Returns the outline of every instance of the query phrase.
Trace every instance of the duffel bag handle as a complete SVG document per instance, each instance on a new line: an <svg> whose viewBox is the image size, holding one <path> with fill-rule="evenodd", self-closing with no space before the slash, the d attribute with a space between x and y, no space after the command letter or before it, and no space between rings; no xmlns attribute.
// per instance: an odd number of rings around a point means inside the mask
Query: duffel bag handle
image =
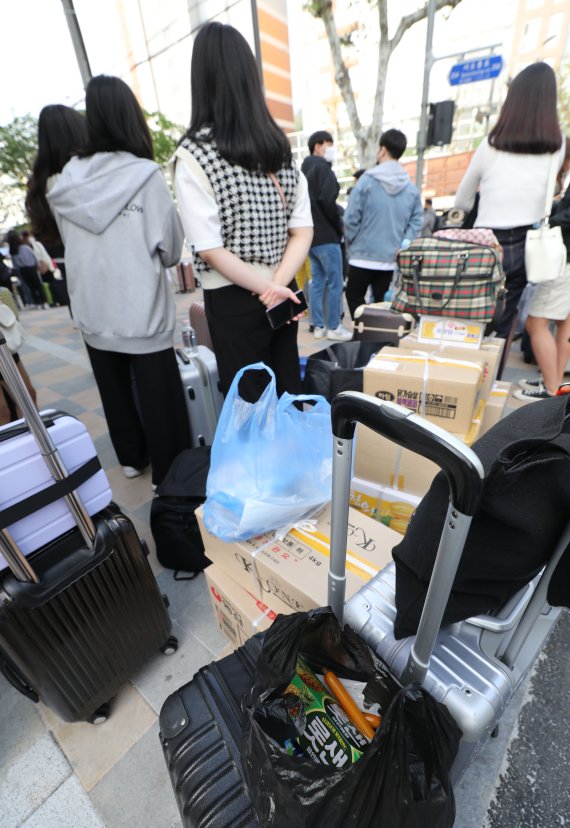
<svg viewBox="0 0 570 828"><path fill-rule="evenodd" d="M454 281L450 292L447 301L442 304L439 310L445 309L449 304L454 296L462 276L465 271L468 258L468 253L458 253L458 260L454 277ZM412 255L412 276L415 294L416 299L422 312L429 313L422 301L419 285L419 281L421 269L421 265L423 258L421 255Z"/></svg>

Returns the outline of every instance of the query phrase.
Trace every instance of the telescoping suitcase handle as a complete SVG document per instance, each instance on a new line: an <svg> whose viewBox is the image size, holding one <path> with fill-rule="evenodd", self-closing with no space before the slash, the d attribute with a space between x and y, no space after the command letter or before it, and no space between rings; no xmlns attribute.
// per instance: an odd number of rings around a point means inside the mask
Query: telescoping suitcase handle
<svg viewBox="0 0 570 828"><path fill-rule="evenodd" d="M9 392L22 412L23 417L54 479L58 481L66 478L68 474L50 435L21 377L5 339L0 332L0 372ZM0 531L0 551L6 560L15 577L19 580L38 583L39 579L30 564L20 550L6 529ZM92 548L96 531L92 521L80 498L76 492L71 492L63 497L86 543Z"/></svg>
<svg viewBox="0 0 570 828"><path fill-rule="evenodd" d="M333 469L331 525L331 548L328 590L329 603L341 624L343 619L346 576L346 545L352 462L352 449L356 424L360 423L396 443L436 463L445 472L450 490L450 501L430 582L417 633L403 680L408 681L422 681L426 673L471 522L479 502L484 474L481 462L474 452L454 436L402 406L357 392L342 392L332 401Z"/></svg>

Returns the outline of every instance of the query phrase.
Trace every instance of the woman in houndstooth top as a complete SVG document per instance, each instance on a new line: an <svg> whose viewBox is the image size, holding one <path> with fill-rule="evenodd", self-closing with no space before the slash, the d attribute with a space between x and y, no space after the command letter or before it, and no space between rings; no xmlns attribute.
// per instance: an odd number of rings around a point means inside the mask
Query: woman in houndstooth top
<svg viewBox="0 0 570 828"><path fill-rule="evenodd" d="M293 163L290 144L267 110L255 59L244 37L233 27L214 22L203 27L194 41L191 72L192 114L190 126L173 159L175 189L187 242L193 249L195 267L204 291L205 308L218 363L222 391L226 393L238 369L261 360L275 370L278 392L300 393L301 387L297 342L297 321L276 330L270 327L265 310L276 303L294 297L295 275L305 260L312 237L312 220L306 180ZM248 375L240 386L241 394L253 401L259 392L254 375Z"/></svg>

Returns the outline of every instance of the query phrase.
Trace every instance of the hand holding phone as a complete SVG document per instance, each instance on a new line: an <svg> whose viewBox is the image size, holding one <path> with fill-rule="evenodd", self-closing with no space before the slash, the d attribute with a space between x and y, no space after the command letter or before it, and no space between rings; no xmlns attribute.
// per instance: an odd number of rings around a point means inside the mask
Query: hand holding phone
<svg viewBox="0 0 570 828"><path fill-rule="evenodd" d="M295 294L301 303L296 303L291 299L287 299L267 309L266 312L268 320L272 328L277 329L288 323L295 317L304 312L308 307L304 294L302 290L295 291Z"/></svg>

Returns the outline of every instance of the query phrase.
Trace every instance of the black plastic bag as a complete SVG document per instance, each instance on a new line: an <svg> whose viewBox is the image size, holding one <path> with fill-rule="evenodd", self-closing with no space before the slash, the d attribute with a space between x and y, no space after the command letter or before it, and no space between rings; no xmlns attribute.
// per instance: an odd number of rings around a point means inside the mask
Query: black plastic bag
<svg viewBox="0 0 570 828"><path fill-rule="evenodd" d="M252 692L246 706L247 713L242 756L244 773L259 821L266 828L428 828L451 828L455 817L455 805L449 771L457 752L461 732L446 709L417 684L402 688L368 646L348 627L342 629L329 608L277 618L267 633L258 663ZM302 756L289 756L280 743L287 718L283 692L294 673L299 652L316 671L328 668L341 677L367 682L364 693L366 700L379 703L383 721L361 758L345 770L334 770Z"/></svg>
<svg viewBox="0 0 570 828"><path fill-rule="evenodd" d="M391 342L349 341L347 342L335 343L324 349L309 356L306 366L303 384L304 393L322 395L330 402L339 393L343 391L363 391L363 370L370 361L373 355Z"/></svg>
<svg viewBox="0 0 570 828"><path fill-rule="evenodd" d="M174 577L178 580L190 580L212 563L204 554L204 547L194 511L205 501L207 476L210 465L210 447L199 447L181 452L175 459L163 481L158 487L151 505L150 526L155 541L158 560L164 567L175 570ZM177 576L180 571L193 574L183 577Z"/></svg>

